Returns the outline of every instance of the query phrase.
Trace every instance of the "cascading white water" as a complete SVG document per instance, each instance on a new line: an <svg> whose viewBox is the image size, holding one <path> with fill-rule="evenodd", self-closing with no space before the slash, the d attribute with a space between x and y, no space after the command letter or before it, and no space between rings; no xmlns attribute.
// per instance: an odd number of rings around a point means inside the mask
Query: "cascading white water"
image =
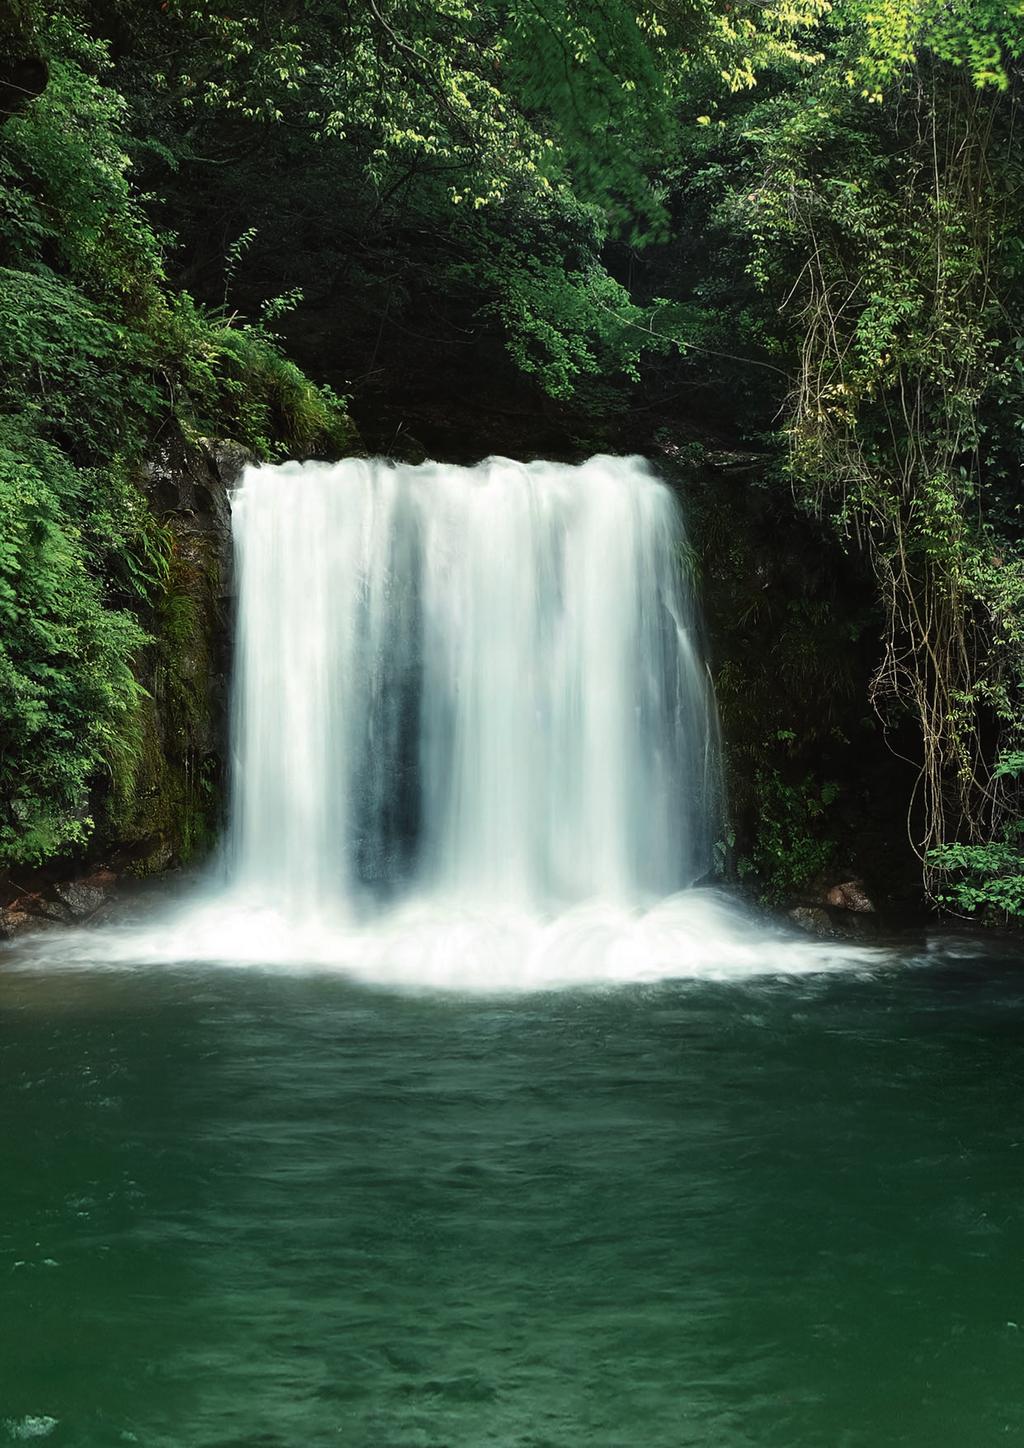
<svg viewBox="0 0 1024 1448"><path fill-rule="evenodd" d="M225 865L165 915L60 941L62 965L211 963L330 970L388 987L502 991L686 977L729 979L878 963L866 948L799 940L757 921L714 889L687 889L707 871L716 828L716 733L713 697L696 645L682 526L675 499L640 460L598 457L579 467L493 459L472 469L356 461L249 469L233 502L240 593L233 714L233 792Z"/></svg>
<svg viewBox="0 0 1024 1448"><path fill-rule="evenodd" d="M640 459L597 457L579 467L492 459L472 469L431 464L415 467L359 460L248 469L234 502L240 605L233 723L235 750L230 849L235 890L297 919L366 915L396 893L476 909L558 910L585 900L637 906L689 885L709 868L715 768L713 707L685 583L682 524L674 498Z"/></svg>

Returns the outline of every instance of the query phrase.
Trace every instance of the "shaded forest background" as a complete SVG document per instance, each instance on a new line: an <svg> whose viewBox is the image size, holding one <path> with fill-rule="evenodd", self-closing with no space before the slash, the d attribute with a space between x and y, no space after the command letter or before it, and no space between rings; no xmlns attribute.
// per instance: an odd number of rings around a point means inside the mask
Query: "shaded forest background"
<svg viewBox="0 0 1024 1448"><path fill-rule="evenodd" d="M643 451L685 492L695 545L681 564L700 575L726 743L731 821L719 845L720 866L775 902L857 872L884 898L921 898L996 919L1024 913L1024 545L1020 478L1024 435L1024 235L1021 219L1024 4L982 0L650 0L296 0L278 5L128 0L3 0L0 4L0 864L12 873L146 839L140 868L200 853L215 833L223 780L202 714L213 643L198 600L216 560L187 543L153 467L192 469L203 438L230 439L263 458L381 452L411 459Z"/></svg>

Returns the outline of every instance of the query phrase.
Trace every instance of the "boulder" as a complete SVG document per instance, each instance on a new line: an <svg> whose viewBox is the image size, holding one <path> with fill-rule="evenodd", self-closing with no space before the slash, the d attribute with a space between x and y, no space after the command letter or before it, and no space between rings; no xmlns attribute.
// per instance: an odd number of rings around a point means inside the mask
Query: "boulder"
<svg viewBox="0 0 1024 1448"><path fill-rule="evenodd" d="M61 882L55 885L53 893L72 921L85 921L91 919L106 903L117 882L117 876L112 870L100 869L89 876L79 879Z"/></svg>
<svg viewBox="0 0 1024 1448"><path fill-rule="evenodd" d="M827 910L819 906L804 906L796 907L788 912L788 918L802 929L821 938L833 937L837 933Z"/></svg>
<svg viewBox="0 0 1024 1448"><path fill-rule="evenodd" d="M0 908L0 941L9 940L40 923L40 918L26 911L11 907Z"/></svg>
<svg viewBox="0 0 1024 1448"><path fill-rule="evenodd" d="M825 894L825 903L832 907L862 913L874 913L876 907L866 892L862 882L854 879L832 885Z"/></svg>

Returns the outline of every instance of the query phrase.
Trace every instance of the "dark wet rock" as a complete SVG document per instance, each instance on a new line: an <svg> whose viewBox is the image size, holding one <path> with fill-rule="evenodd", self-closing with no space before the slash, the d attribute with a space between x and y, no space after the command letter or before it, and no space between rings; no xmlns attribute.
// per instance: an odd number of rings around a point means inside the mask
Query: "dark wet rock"
<svg viewBox="0 0 1024 1448"><path fill-rule="evenodd" d="M60 882L53 887L53 893L56 900L74 921L83 921L93 918L107 903L112 892L116 887L119 878L114 871L101 869L84 878Z"/></svg>
<svg viewBox="0 0 1024 1448"><path fill-rule="evenodd" d="M802 929L821 938L834 937L836 933L830 914L824 907L801 905L788 911L788 918Z"/></svg>
<svg viewBox="0 0 1024 1448"><path fill-rule="evenodd" d="M179 432L169 432L143 470L143 487L152 509L171 541L168 584L150 625L153 642L139 662L139 678L146 692L137 719L139 739L133 776L119 796L112 798L97 842L108 856L119 857L131 873L144 877L195 859L211 846L221 822L226 774L228 697L231 646L232 558L230 493L254 455L237 443L216 439L192 441Z"/></svg>
<svg viewBox="0 0 1024 1448"><path fill-rule="evenodd" d="M119 884L118 872L101 866L87 874L56 878L44 870L22 891L12 891L9 881L2 893L6 898L0 901L0 940L8 940L31 931L94 921L105 913Z"/></svg>
<svg viewBox="0 0 1024 1448"><path fill-rule="evenodd" d="M14 908L0 908L0 941L10 940L34 928L38 928L40 918L27 911Z"/></svg>
<svg viewBox="0 0 1024 1448"><path fill-rule="evenodd" d="M218 439L205 439L202 445L213 466L216 470L219 480L225 488L231 489L237 486L246 467L256 462L255 454L251 450L232 440Z"/></svg>
<svg viewBox="0 0 1024 1448"><path fill-rule="evenodd" d="M863 883L856 878L834 885L826 891L824 900L827 905L836 908L861 913L874 913L876 908L873 902L866 892Z"/></svg>
<svg viewBox="0 0 1024 1448"><path fill-rule="evenodd" d="M835 938L851 940L866 940L877 939L885 927L885 921L873 910L857 909L813 901L803 901L787 911L787 918L802 929L821 938Z"/></svg>
<svg viewBox="0 0 1024 1448"><path fill-rule="evenodd" d="M141 877L158 874L175 867L179 858L173 838L159 836L150 840L143 841L134 851L128 867L132 874Z"/></svg>

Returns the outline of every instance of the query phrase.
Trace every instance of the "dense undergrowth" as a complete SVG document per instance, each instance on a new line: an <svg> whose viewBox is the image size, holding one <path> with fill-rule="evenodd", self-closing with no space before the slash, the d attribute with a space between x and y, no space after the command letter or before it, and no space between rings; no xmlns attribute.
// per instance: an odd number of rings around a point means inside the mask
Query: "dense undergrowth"
<svg viewBox="0 0 1024 1448"><path fill-rule="evenodd" d="M0 860L35 861L88 838L100 799L113 822L139 798L154 717L136 663L148 637L174 639L175 591L188 563L140 483L140 466L168 429L232 436L263 455L340 453L351 439L343 393L371 436L416 452L420 427L454 452L563 435L569 452L596 444L684 457L695 505L728 755L734 822L720 854L768 899L797 895L836 871L873 869L882 887L898 851L917 856L930 896L959 909L1011 916L1023 911L1024 539L1019 487L1024 439L1024 253L1019 224L1024 161L1022 0L741 0L729 5L673 0L370 0L367 5L118 0L8 3L0 59L0 719ZM701 461L725 449L756 460L736 486Z"/></svg>
<svg viewBox="0 0 1024 1448"><path fill-rule="evenodd" d="M149 504L139 467L172 421L194 434L232 435L260 454L336 451L347 443L349 424L340 400L311 384L281 353L269 331L204 310L167 283L161 243L128 172L125 101L109 85L107 48L68 15L27 9L9 19L4 35L8 67L27 53L46 62L46 88L23 104L9 104L0 139L0 864L35 863L86 841L96 827L95 802L129 800L143 757L144 692L138 662L166 611L176 567L174 536Z"/></svg>

